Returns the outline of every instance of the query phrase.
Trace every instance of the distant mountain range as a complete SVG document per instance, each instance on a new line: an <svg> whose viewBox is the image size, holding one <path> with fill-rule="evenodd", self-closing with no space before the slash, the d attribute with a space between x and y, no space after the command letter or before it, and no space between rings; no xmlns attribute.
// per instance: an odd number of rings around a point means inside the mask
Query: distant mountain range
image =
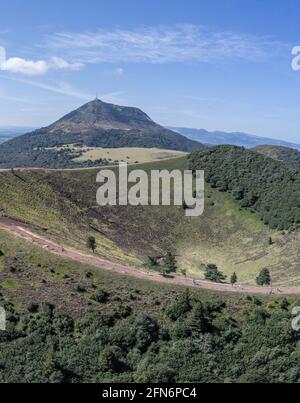
<svg viewBox="0 0 300 403"><path fill-rule="evenodd" d="M211 132L204 129L198 129L178 127L170 127L168 128L185 136L190 139L197 141L209 146L224 145L226 144L231 145L243 146L247 148L251 148L262 145L267 145L282 146L286 147L293 148L300 150L300 144L291 143L286 141L264 137L261 137L240 132L227 132L217 131Z"/></svg>
<svg viewBox="0 0 300 403"><path fill-rule="evenodd" d="M84 147L119 148L127 147L156 148L191 152L200 150L206 146L227 145L242 146L246 148L252 148L256 151L270 157L299 167L299 154L295 150L300 150L300 144L291 143L286 141L252 135L240 132L226 132L218 131L210 132L204 129L197 129L178 127L172 127L164 128L153 121L148 115L138 108L113 105L97 99L86 104L47 127L32 131L23 127L0 127L0 168L23 167L66 168L77 167L81 164L74 160ZM80 162L86 166L100 165L106 161L91 161ZM74 148L78 152L74 157Z"/></svg>
<svg viewBox="0 0 300 403"><path fill-rule="evenodd" d="M19 127L9 126L7 127L0 127L0 144L9 140L15 137L19 136L32 130L34 130L34 128L26 127Z"/></svg>
<svg viewBox="0 0 300 403"><path fill-rule="evenodd" d="M138 108L119 106L102 102L97 99L84 105L78 109L68 114L56 122L45 128L39 129L16 138L0 145L0 168L25 167L66 168L80 165L74 159L71 147L62 149L61 147L67 145L76 145L76 147L95 147L110 148L131 147L156 148L192 152L203 148L202 144L156 124L151 118ZM100 161L89 162L90 165L99 165Z"/></svg>

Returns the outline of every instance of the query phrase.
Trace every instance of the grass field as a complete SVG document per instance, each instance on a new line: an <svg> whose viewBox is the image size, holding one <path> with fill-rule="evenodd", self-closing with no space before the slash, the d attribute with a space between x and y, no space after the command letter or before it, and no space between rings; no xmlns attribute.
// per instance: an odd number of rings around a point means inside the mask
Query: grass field
<svg viewBox="0 0 300 403"><path fill-rule="evenodd" d="M171 250L178 255L179 268L187 269L187 274L197 278L203 278L204 266L208 263L214 263L229 276L235 271L241 283L253 284L260 269L264 267L269 268L272 274L274 285L300 285L300 262L299 258L300 238L299 233L282 233L271 231L259 221L256 215L247 210L241 210L235 201L228 195L206 186L206 204L204 216L196 218L186 218L182 207L141 207L98 207L95 196L97 191L96 176L98 170L83 171L41 172L22 172L15 175L11 173L0 173L0 208L9 216L32 224L35 230L62 243L84 250L87 236L92 235L96 237L98 245L97 253L102 257L135 265L142 264L148 255L159 255ZM137 166L142 169L185 169L187 165L185 157ZM268 243L271 236L274 244Z"/></svg>
<svg viewBox="0 0 300 403"><path fill-rule="evenodd" d="M101 159L105 159L112 162L117 161L122 161L130 163L142 163L156 161L181 156L186 154L178 151L170 150L164 150L156 148L94 148L90 148L83 152L82 156L75 159L75 161L80 162L86 161L90 160L93 161Z"/></svg>
<svg viewBox="0 0 300 403"><path fill-rule="evenodd" d="M187 153L179 151L155 148L140 148L134 147L112 148L91 147L83 146L79 147L73 144L67 144L61 147L46 148L46 150L58 151L67 150L74 154L74 161L80 163L88 161L94 161L103 160L109 163L124 162L131 164L143 163L159 161L178 157L185 156Z"/></svg>

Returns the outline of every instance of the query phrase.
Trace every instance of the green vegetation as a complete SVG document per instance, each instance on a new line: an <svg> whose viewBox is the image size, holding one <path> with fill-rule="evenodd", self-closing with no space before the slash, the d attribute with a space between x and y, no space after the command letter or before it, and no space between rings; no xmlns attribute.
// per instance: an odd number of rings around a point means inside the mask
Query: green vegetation
<svg viewBox="0 0 300 403"><path fill-rule="evenodd" d="M271 272L274 285L300 285L300 263L298 255L300 244L300 233L271 230L259 220L258 214L249 209L240 208L239 201L235 201L229 192L221 192L207 184L205 191L205 211L201 217L187 218L181 206L162 207L158 206L133 206L99 207L96 203L95 196L99 185L95 182L99 169L54 172L20 171L0 173L0 202L1 210L10 217L29 223L31 230L64 245L74 247L90 254L85 242L89 236L94 236L98 246L96 253L98 256L136 266L143 264L148 256L163 256L169 251L177 257L178 272L185 270L188 277L203 279L205 266L213 261L229 279L233 271L237 273L240 283L255 284L255 279L261 267L267 267ZM177 158L171 160L138 165L129 167L129 173L133 169L144 169L147 173L152 169L178 169L183 170L187 168L187 158ZM271 237L273 244L268 244Z"/></svg>
<svg viewBox="0 0 300 403"><path fill-rule="evenodd" d="M156 268L158 267L159 263L159 258L155 256L148 256L147 262L145 263L145 267L147 267L151 269Z"/></svg>
<svg viewBox="0 0 300 403"><path fill-rule="evenodd" d="M233 286L234 285L237 283L238 279L237 274L234 272L231 277L230 280L230 282Z"/></svg>
<svg viewBox="0 0 300 403"><path fill-rule="evenodd" d="M162 264L166 273L168 274L173 273L175 273L177 269L177 262L176 258L172 253L168 252L167 256L163 259L163 263Z"/></svg>
<svg viewBox="0 0 300 403"><path fill-rule="evenodd" d="M271 283L271 277L270 272L267 268L263 268L260 272L260 273L256 280L257 284L260 286L270 285Z"/></svg>
<svg viewBox="0 0 300 403"><path fill-rule="evenodd" d="M299 334L293 331L291 324L293 307L300 304L297 298L265 297L260 298L240 295L221 295L211 292L149 282L100 270L57 257L27 242L15 239L0 230L0 248L4 265L0 273L0 303L7 311L7 332L0 331L0 383L47 382L53 383L110 382L131 382L268 383L296 383L300 382L299 359ZM167 255L167 259L173 266L174 256Z"/></svg>
<svg viewBox="0 0 300 403"><path fill-rule="evenodd" d="M159 272L163 275L169 275L173 273L176 273L178 267L177 266L177 260L175 256L170 252L168 252L166 256L148 256L148 258L144 266L150 269L155 270Z"/></svg>
<svg viewBox="0 0 300 403"><path fill-rule="evenodd" d="M299 360L299 336L291 329L291 304L286 300L275 300L269 303L255 298L239 299L239 305L228 306L224 300L212 295L208 301L200 295L181 291L177 297L163 307L157 304L152 314L146 309L142 312L113 304L112 309L106 313L95 310L90 310L80 318L75 319L51 305L43 303L34 306L34 310L23 314L17 313L11 304L1 301L8 313L7 332L0 331L0 382L21 383L59 383L146 382L247 383L300 383Z"/></svg>
<svg viewBox="0 0 300 403"><path fill-rule="evenodd" d="M233 197L237 200L242 208L248 208L256 212L264 223L274 229L283 230L294 230L300 227L300 172L281 163L265 157L254 152L240 147L228 146L219 146L197 153L192 154L190 158L190 169L201 169L205 170L206 181L213 187L217 188L220 192L230 192Z"/></svg>
<svg viewBox="0 0 300 403"><path fill-rule="evenodd" d="M103 304L107 302L109 297L109 293L105 290L101 289L99 289L93 296L92 298L97 302Z"/></svg>
<svg viewBox="0 0 300 403"><path fill-rule="evenodd" d="M94 254L97 248L97 244L96 240L94 236L89 236L87 240L87 245L88 249L92 250L92 251Z"/></svg>
<svg viewBox="0 0 300 403"><path fill-rule="evenodd" d="M291 148L279 146L265 145L263 146L259 146L254 148L253 151L257 152L266 156L285 163L290 165L299 169L300 167L300 153L298 150Z"/></svg>
<svg viewBox="0 0 300 403"><path fill-rule="evenodd" d="M0 168L25 168L23 167L37 168L62 169L67 168L71 169L78 168L86 168L98 166L110 165L112 163L106 158L102 158L90 160L85 160L76 161L85 153L83 148L75 153L71 148L54 148L58 145L61 146L60 142L49 143L46 139L42 138L45 134L41 128L42 146L35 146L36 142L27 134L9 141L0 145ZM53 148L49 148L46 144L51 144Z"/></svg>
<svg viewBox="0 0 300 403"><path fill-rule="evenodd" d="M213 282L220 283L226 280L226 276L221 272L219 271L217 266L214 264L208 264L205 269L205 279Z"/></svg>

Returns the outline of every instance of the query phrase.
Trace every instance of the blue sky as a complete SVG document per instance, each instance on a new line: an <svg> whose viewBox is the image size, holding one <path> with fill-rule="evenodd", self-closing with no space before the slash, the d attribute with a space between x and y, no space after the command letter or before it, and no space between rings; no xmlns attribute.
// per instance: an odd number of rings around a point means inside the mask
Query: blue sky
<svg viewBox="0 0 300 403"><path fill-rule="evenodd" d="M140 107L159 123L167 125L205 128L211 130L245 131L250 133L300 142L300 125L298 121L300 102L300 71L294 71L291 67L291 49L300 44L299 18L300 4L299 0L272 0L184 0L78 0L74 1L2 0L0 6L0 47L5 48L7 54L0 53L0 125L44 126L99 94L100 98L109 102Z"/></svg>

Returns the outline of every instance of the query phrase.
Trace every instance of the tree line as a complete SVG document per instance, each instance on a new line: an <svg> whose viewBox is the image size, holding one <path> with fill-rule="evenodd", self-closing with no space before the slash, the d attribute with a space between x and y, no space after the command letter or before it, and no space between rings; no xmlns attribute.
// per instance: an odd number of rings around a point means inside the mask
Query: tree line
<svg viewBox="0 0 300 403"><path fill-rule="evenodd" d="M239 204L241 208L249 209L258 214L263 223L274 229L281 230L297 230L300 226L300 171L281 162L277 161L241 147L231 146L218 146L191 154L189 161L189 168L193 170L205 170L205 178L212 188L216 188L221 192L228 192Z"/></svg>

